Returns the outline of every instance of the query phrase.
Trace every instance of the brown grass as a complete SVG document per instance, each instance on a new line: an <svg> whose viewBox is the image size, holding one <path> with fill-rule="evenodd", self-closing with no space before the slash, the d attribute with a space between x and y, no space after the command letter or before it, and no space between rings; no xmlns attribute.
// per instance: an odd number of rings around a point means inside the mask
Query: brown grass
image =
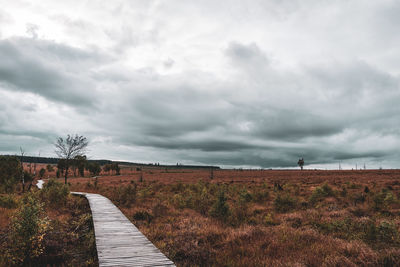
<svg viewBox="0 0 400 267"><path fill-rule="evenodd" d="M214 179L210 179L210 172L206 170L183 170L147 169L143 170L144 182L139 182L140 172L125 166L121 176L105 176L97 178L97 187L93 178L70 178L71 190L91 192L97 192L109 197L148 238L179 266L375 266L379 265L396 266L400 264L400 218L400 194L400 170L334 171L260 171L220 170L214 171ZM218 198L218 194L223 189L230 212L221 217L213 217L210 211ZM277 209L277 205L290 205L286 202L275 202L279 194L293 200L293 207L287 209ZM381 192L390 192L392 198L384 193L385 200L381 203L376 199ZM328 193L321 192L316 188L324 188L323 183ZM371 192L364 192L366 185ZM314 193L314 201L309 201ZM375 201L379 202L377 209ZM251 197L246 196L247 191Z"/></svg>
<svg viewBox="0 0 400 267"><path fill-rule="evenodd" d="M50 230L44 235L44 253L37 258L33 258L32 266L98 266L95 245L93 229L89 206L87 200L81 197L69 196L65 205L56 206L45 203L46 216L50 219ZM0 207L0 266L9 266L8 258L4 258L9 244L12 242L10 234L11 219L16 209ZM22 198L22 195L12 194L13 197L17 199ZM31 190L36 191L36 189Z"/></svg>

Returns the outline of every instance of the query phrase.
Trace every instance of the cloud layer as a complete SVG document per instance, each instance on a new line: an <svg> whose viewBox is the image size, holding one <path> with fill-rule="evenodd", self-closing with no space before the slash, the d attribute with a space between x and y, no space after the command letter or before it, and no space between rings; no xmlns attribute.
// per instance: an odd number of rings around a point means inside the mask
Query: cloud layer
<svg viewBox="0 0 400 267"><path fill-rule="evenodd" d="M0 6L0 153L16 153L21 145L30 153L54 156L52 145L56 137L72 133L84 134L91 140L90 157L147 162L212 164L230 167L295 167L300 156L312 167L336 167L339 162L348 167L366 162L371 167L400 167L400 90L399 85L400 39L396 33L399 20L396 12L400 7L397 1L380 1L367 6L363 1L252 1L248 4L241 1L184 1L138 1L86 2L40 1L27 3L17 0Z"/></svg>

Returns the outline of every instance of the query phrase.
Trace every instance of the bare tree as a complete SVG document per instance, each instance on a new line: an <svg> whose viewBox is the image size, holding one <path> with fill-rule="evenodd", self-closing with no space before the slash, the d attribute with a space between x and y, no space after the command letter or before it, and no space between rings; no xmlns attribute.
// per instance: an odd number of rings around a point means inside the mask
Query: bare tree
<svg viewBox="0 0 400 267"><path fill-rule="evenodd" d="M59 137L54 145L55 145L55 152L59 158L64 159L65 161L65 184L67 183L68 171L70 163L71 160L77 156L83 156L86 151L86 149L88 145L88 141L86 137L75 135L76 136L70 135L68 135L66 139Z"/></svg>
<svg viewBox="0 0 400 267"><path fill-rule="evenodd" d="M302 171L303 169L304 164L304 160L302 157L301 159L299 159L298 164L300 167Z"/></svg>

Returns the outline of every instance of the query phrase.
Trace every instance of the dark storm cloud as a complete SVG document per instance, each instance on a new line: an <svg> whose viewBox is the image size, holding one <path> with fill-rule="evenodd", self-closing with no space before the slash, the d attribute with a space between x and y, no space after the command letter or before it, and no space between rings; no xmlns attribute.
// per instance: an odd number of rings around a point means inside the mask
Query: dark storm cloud
<svg viewBox="0 0 400 267"><path fill-rule="evenodd" d="M81 6L83 16L75 13L75 9L64 12L70 6L53 0L40 5L28 21L15 15L20 7L16 1L15 11L0 12L0 22L9 24L0 28L0 151L6 151L33 140L38 144L49 143L47 151L56 136L75 132L84 134L92 140L95 157L145 161L183 162L232 166L295 167L299 157L304 157L307 164L335 164L339 161L400 161L400 119L399 54L397 49L400 39L396 33L398 19L395 15L400 6L396 1L375 2L369 7L361 1L255 1L245 2L236 0L230 3L210 1L194 2L169 2L149 1L139 2L113 1L105 3L89 2ZM31 38L13 37L14 32L26 27ZM40 9L45 15L36 20ZM8 25L15 27L7 33Z"/></svg>
<svg viewBox="0 0 400 267"><path fill-rule="evenodd" d="M217 140L217 136L216 138L209 140L195 140L191 141L183 139L184 140L177 139L167 140L150 140L147 142L145 141L141 143L137 143L142 146L150 146L160 148L180 150L196 150L210 152L221 152L239 151L249 149L261 148L260 146L238 141L238 140L233 141L223 140Z"/></svg>
<svg viewBox="0 0 400 267"><path fill-rule="evenodd" d="M305 111L281 109L264 109L264 112L260 111L258 113L258 117L255 112L251 112L249 116L255 124L252 133L255 136L266 139L277 140L298 141L304 138L319 137L328 136L340 133L345 127L344 123L342 122L335 121L326 116L314 114L309 111ZM252 107L248 107L249 111Z"/></svg>
<svg viewBox="0 0 400 267"><path fill-rule="evenodd" d="M355 153L347 152L342 152L336 151L333 158L335 160L346 160L350 159L367 158L382 158L386 156L388 156L392 154L391 152L382 152L376 151Z"/></svg>
<svg viewBox="0 0 400 267"><path fill-rule="evenodd" d="M28 132L25 130L17 130L1 129L0 132L1 135L13 136L18 137L30 137L40 139L44 141L48 141L52 142L56 137L57 136L51 133L36 131L37 130L32 130Z"/></svg>
<svg viewBox="0 0 400 267"><path fill-rule="evenodd" d="M263 168L268 168L273 166L276 167L292 167L296 164L289 159L282 157L270 158L258 155L253 153L237 155L228 154L220 156L213 155L203 156L197 157L189 156L193 161L200 162L206 165L212 165L216 164L228 166L259 166Z"/></svg>
<svg viewBox="0 0 400 267"><path fill-rule="evenodd" d="M256 43L244 44L243 44L236 42L231 42L226 50L226 54L236 63L240 62L247 65L252 66L258 67L261 64L267 64L268 60L264 53L259 48Z"/></svg>
<svg viewBox="0 0 400 267"><path fill-rule="evenodd" d="M94 89L94 84L87 75L91 74L85 69L100 61L100 57L96 53L84 51L50 41L27 38L14 38L12 39L0 40L0 82L4 88L35 93L51 100L64 103L71 105L91 105L96 98L96 94L89 94L88 89Z"/></svg>
<svg viewBox="0 0 400 267"><path fill-rule="evenodd" d="M189 73L165 77L155 74L151 74L153 82L148 83L147 73L136 73L133 77L134 82L124 79L125 83L121 84L125 92L133 91L131 95L126 93L120 103L127 103L119 107L119 120L110 126L118 131L115 141L131 146L151 147L158 150L175 151L185 159L206 164L241 165L269 167L274 166L284 167L295 166L299 157L305 157L308 164L318 164L331 163L340 160L363 158L380 159L386 154L372 147L364 150L351 145L345 146L342 141L335 141L334 137L344 134L350 129L357 135L345 137L345 142L355 142L371 135L370 129L374 118L379 118L380 126L388 125L389 121L382 120L382 111L390 118L389 113L397 119L397 107L382 108L382 104L399 98L397 93L398 83L397 79L364 63L357 63L341 64L328 68L322 66L311 68L302 74L282 73L265 69L256 74L268 76L274 73L275 87L271 87L267 79L265 84L257 85L257 99L250 101L245 99L255 91L246 94L247 86L240 81L234 85L239 95L222 90L219 88L232 88L230 84L221 82L212 75L201 76L198 80ZM255 45L243 45L235 43L234 47L247 52L227 53L227 57L238 56L240 61L252 60L264 66L268 64L263 52ZM285 95L286 102L277 102L271 98L293 86L291 80L297 80L297 90L301 94ZM343 98L347 89L353 105L348 104L349 98ZM322 95L312 93L326 87ZM333 141L325 141L331 137ZM261 60L253 59L260 56ZM383 96L380 92L387 92Z"/></svg>

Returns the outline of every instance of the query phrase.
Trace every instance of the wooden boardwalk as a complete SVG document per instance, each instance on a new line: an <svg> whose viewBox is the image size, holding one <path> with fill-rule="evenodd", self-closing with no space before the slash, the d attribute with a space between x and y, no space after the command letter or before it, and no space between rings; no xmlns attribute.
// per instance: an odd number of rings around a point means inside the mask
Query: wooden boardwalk
<svg viewBox="0 0 400 267"><path fill-rule="evenodd" d="M171 261L152 244L126 217L109 199L98 194L71 192L72 194L83 195L88 199L92 214L93 219L98 257L100 267L113 266L175 266L173 262Z"/></svg>

